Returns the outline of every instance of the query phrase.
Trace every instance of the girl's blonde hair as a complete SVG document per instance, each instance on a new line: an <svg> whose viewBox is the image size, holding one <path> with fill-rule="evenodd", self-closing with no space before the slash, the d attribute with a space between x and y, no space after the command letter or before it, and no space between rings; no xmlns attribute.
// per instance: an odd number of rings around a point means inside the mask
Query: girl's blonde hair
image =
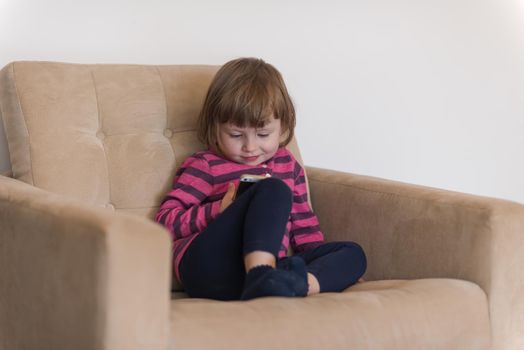
<svg viewBox="0 0 524 350"><path fill-rule="evenodd" d="M218 125L225 123L231 123L239 127L248 127L261 128L268 122L271 115L281 120L282 133L287 135L280 146L286 146L293 138L296 121L294 107L282 77L276 68L260 59L252 58L240 58L228 62L220 68L213 79L209 88L202 108L199 115L197 132L199 140L213 150L217 150Z"/></svg>

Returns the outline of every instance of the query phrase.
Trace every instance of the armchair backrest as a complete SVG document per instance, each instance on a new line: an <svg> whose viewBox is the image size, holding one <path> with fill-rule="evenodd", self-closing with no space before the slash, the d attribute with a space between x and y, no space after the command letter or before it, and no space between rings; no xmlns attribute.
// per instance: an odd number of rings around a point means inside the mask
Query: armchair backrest
<svg viewBox="0 0 524 350"><path fill-rule="evenodd" d="M164 66L109 64L94 65L45 62L13 62L0 71L0 108L8 143L13 177L43 189L77 198L85 202L115 210L146 216L153 217L163 196L171 186L176 169L186 157L203 147L196 138L196 120L207 89L218 67L201 65L168 65ZM294 140L289 149L301 160Z"/></svg>

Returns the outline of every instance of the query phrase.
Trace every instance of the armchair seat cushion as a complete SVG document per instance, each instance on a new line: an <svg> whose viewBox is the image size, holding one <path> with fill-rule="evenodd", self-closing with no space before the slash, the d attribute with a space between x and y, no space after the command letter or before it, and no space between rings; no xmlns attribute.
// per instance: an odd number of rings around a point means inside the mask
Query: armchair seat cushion
<svg viewBox="0 0 524 350"><path fill-rule="evenodd" d="M477 349L488 349L490 345L490 330L487 299L483 290L473 283L451 279L422 279L418 280L394 280L359 283L342 293L326 293L304 298L263 298L246 302L223 302L210 300L186 298L171 300L172 342L175 348L190 349L204 349L212 343L214 349L244 348L249 349Z"/></svg>

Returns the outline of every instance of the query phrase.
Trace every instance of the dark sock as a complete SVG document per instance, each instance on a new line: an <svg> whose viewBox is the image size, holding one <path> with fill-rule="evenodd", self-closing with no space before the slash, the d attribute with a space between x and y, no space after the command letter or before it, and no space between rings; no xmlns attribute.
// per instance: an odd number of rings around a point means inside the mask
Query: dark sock
<svg viewBox="0 0 524 350"><path fill-rule="evenodd" d="M246 274L243 291L241 297L242 300L247 300L260 297L271 296L289 297L300 296L299 292L302 292L302 287L300 284L300 278L295 274L290 271L275 269L268 265L261 265L253 268ZM297 284L300 286L299 290L297 290Z"/></svg>
<svg viewBox="0 0 524 350"><path fill-rule="evenodd" d="M294 286L295 286L295 290L298 296L306 296L308 291L308 287L307 272L306 265L304 259L298 256L293 256L289 257L286 257L277 261L277 269L283 270L291 272L297 276Z"/></svg>
<svg viewBox="0 0 524 350"><path fill-rule="evenodd" d="M307 277L307 274L306 267L304 259L298 256L288 256L290 257L285 257L278 260L276 264L277 269L282 269L292 271L301 274L306 274Z"/></svg>
<svg viewBox="0 0 524 350"><path fill-rule="evenodd" d="M269 271L273 269L273 267L269 265L260 265L254 267L250 269L246 275L244 285L244 287L254 284L257 281L265 274Z"/></svg>

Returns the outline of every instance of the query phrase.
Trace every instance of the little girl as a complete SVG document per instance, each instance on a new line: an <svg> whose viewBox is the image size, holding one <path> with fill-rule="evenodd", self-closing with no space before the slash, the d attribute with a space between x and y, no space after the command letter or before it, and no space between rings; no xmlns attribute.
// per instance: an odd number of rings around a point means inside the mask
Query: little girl
<svg viewBox="0 0 524 350"><path fill-rule="evenodd" d="M353 242L325 242L317 218L310 208L303 168L285 147L293 139L295 123L295 111L280 73L271 65L259 59L243 58L228 62L218 71L209 88L198 120L198 137L209 148L187 158L176 174L173 189L167 194L156 216L158 222L168 228L174 241L173 256L176 276L190 296L223 300L245 300L266 296L304 296L321 292L339 292L357 282L366 270L366 257L360 246ZM236 189L241 174L262 175L266 177L235 198ZM287 258L290 243L295 253Z"/></svg>

